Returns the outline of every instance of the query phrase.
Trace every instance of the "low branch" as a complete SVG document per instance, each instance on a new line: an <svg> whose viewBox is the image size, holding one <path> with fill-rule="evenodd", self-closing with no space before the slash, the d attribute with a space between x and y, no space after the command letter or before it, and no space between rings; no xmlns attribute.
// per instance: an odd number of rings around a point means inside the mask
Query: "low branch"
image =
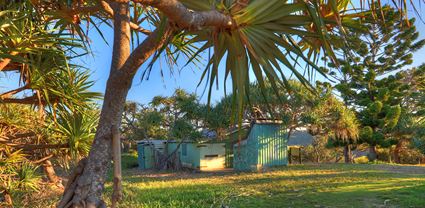
<svg viewBox="0 0 425 208"><path fill-rule="evenodd" d="M24 104L31 104L35 105L40 103L39 102L36 94L33 95L29 97L19 98L10 98L0 99L0 103L7 103Z"/></svg>
<svg viewBox="0 0 425 208"><path fill-rule="evenodd" d="M11 61L11 59L9 58L2 58L4 59L0 60L0 71L2 71ZM11 52L10 55L13 56L17 55L19 53L15 51L13 52Z"/></svg>
<svg viewBox="0 0 425 208"><path fill-rule="evenodd" d="M167 16L170 21L176 24L179 28L186 29L193 29L199 30L203 27L212 26L224 28L229 28L236 27L236 24L233 19L229 16L219 12L215 10L205 11L194 11L190 10L177 0L160 0L162 1L154 0L133 0L134 2L139 3L157 8L159 10Z"/></svg>
<svg viewBox="0 0 425 208"><path fill-rule="evenodd" d="M58 149L69 148L69 145L67 144L38 144L40 145L34 144L24 144L21 148L25 151L30 151L38 149Z"/></svg>
<svg viewBox="0 0 425 208"><path fill-rule="evenodd" d="M41 163L53 157L55 155L51 154L47 156L38 160L31 162L35 164Z"/></svg>
<svg viewBox="0 0 425 208"><path fill-rule="evenodd" d="M39 149L58 149L67 148L70 146L67 144L32 144L14 143L1 140L0 139L0 143L17 149L21 149L24 151L31 151Z"/></svg>
<svg viewBox="0 0 425 208"><path fill-rule="evenodd" d="M22 70L23 66L23 64L21 63L12 62L7 65L1 70L0 71L4 72L11 71L18 71Z"/></svg>
<svg viewBox="0 0 425 208"><path fill-rule="evenodd" d="M36 94L33 94L32 96L21 98L7 98L1 99L0 97L0 103L9 103L20 104L37 105L46 105L47 103L44 99L40 100ZM53 98L52 99L53 101Z"/></svg>
<svg viewBox="0 0 425 208"><path fill-rule="evenodd" d="M0 143L3 142L3 143L6 142L11 142L11 141L23 138L32 137L37 135L33 132L26 132L28 133L23 133L10 135L0 136Z"/></svg>
<svg viewBox="0 0 425 208"><path fill-rule="evenodd" d="M13 90L8 91L0 95L0 100L4 99L9 98L13 95L18 93L27 89L29 89L29 85L25 85L23 86Z"/></svg>

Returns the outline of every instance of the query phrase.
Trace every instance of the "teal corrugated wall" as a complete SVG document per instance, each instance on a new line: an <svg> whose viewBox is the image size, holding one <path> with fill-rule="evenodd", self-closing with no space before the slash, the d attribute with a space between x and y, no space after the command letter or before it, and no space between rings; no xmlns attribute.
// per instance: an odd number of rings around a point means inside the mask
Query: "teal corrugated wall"
<svg viewBox="0 0 425 208"><path fill-rule="evenodd" d="M190 164L191 166L195 168L199 168L200 164L200 157L199 148L196 147L196 143L182 143L179 148L178 152L180 159L182 163ZM178 143L169 143L167 147L169 153L173 152L177 147L178 145ZM183 155L183 151L182 150L184 145L186 145L186 155Z"/></svg>
<svg viewBox="0 0 425 208"><path fill-rule="evenodd" d="M153 167L154 163L154 157L152 147L148 145L139 144L137 145L138 153L138 158L139 168L142 169L149 169Z"/></svg>
<svg viewBox="0 0 425 208"><path fill-rule="evenodd" d="M195 168L199 168L200 166L200 153L199 148L196 147L197 144L193 143L182 143L180 149L181 155L180 153L181 158L181 162L184 163L191 164L191 166ZM187 151L186 150L186 155L183 155L183 150L182 152L183 145L186 145Z"/></svg>
<svg viewBox="0 0 425 208"><path fill-rule="evenodd" d="M285 135L286 132L282 125L257 124L256 132L255 133L258 140L258 164L264 167L268 167L284 165L288 165L287 150L287 141Z"/></svg>
<svg viewBox="0 0 425 208"><path fill-rule="evenodd" d="M258 163L258 141L253 130L257 129L256 125L254 125L251 130L251 131L246 140L243 141L239 144L234 146L233 152L234 156L233 161L233 167L235 170L242 171L250 170L255 168Z"/></svg>
<svg viewBox="0 0 425 208"><path fill-rule="evenodd" d="M223 167L224 169L224 164L225 150L224 143L207 143L203 144L193 143L182 143L177 151L180 158L181 162L194 168L201 168L201 162L203 163L202 166L208 168L209 164L213 165L217 168L217 163L221 163L222 158ZM138 161L140 169L148 169L153 168L154 162L154 153L151 146L140 144L139 143L137 147L138 153ZM170 154L178 147L178 143L167 143L166 146L167 153ZM205 155L218 155L218 158L205 157ZM183 154L183 148L185 148L186 155ZM216 162L219 157L220 161Z"/></svg>
<svg viewBox="0 0 425 208"><path fill-rule="evenodd" d="M233 151L233 145L235 145L231 142L229 142L225 144L225 167L228 168L232 168L233 166L233 160L234 156Z"/></svg>
<svg viewBox="0 0 425 208"><path fill-rule="evenodd" d="M274 124L254 124L246 140L242 142L240 146L236 145L234 148L234 161L233 165L234 169L239 171L250 170L255 170L257 167L257 165L265 167L269 167L283 165L288 165L287 154L287 143L285 135L285 129L282 125Z"/></svg>
<svg viewBox="0 0 425 208"><path fill-rule="evenodd" d="M144 151L143 151L144 149L142 144L137 144L138 160L139 169L145 169L145 164L143 156L144 155Z"/></svg>

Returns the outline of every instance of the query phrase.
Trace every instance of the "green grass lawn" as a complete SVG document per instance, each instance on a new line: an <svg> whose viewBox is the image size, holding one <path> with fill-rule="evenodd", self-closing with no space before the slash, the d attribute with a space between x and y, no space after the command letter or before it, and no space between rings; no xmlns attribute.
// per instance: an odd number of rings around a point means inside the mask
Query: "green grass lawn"
<svg viewBox="0 0 425 208"><path fill-rule="evenodd" d="M140 171L136 168L124 170L124 199L119 207L144 207L148 208L171 207L227 207L261 208L266 207L425 207L425 167L379 165L367 164L362 165L358 164L351 165L339 164L324 164L322 165L301 165L277 168L261 173L234 173L230 172L216 173L147 173ZM125 159L125 167L133 167L136 160L127 155ZM110 182L107 183L105 199L109 199L112 191Z"/></svg>

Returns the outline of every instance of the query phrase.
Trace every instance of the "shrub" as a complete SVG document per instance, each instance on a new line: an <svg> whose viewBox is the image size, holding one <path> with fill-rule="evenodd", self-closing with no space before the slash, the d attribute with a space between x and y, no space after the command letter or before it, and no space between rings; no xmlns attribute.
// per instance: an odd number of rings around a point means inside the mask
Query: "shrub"
<svg viewBox="0 0 425 208"><path fill-rule="evenodd" d="M377 159L384 162L391 162L392 154L392 149L388 148L378 148L376 149L377 155Z"/></svg>
<svg viewBox="0 0 425 208"><path fill-rule="evenodd" d="M362 156L354 159L354 163L359 164L365 164L369 162L369 160L367 156Z"/></svg>
<svg viewBox="0 0 425 208"><path fill-rule="evenodd" d="M335 148L327 148L326 146L328 142L327 143L327 138L323 137L314 137L313 142L312 144L307 146L303 148L301 153L303 158L303 162L333 162L335 161L336 153Z"/></svg>
<svg viewBox="0 0 425 208"><path fill-rule="evenodd" d="M416 164L420 163L420 162L424 157L424 156L421 152L416 149L403 148L399 155L400 159L400 163L403 164Z"/></svg>

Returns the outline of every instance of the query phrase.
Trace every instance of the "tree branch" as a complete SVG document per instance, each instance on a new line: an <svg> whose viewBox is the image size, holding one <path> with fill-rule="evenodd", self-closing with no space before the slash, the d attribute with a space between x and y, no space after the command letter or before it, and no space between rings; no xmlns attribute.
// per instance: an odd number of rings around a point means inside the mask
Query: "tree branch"
<svg viewBox="0 0 425 208"><path fill-rule="evenodd" d="M41 163L53 157L55 155L52 154L50 154L45 157L38 160L32 162L35 164Z"/></svg>
<svg viewBox="0 0 425 208"><path fill-rule="evenodd" d="M106 1L102 0L99 0L99 3L100 5L107 14L111 17L115 16L114 15L114 12L110 5ZM146 35L148 35L152 33L150 30L145 29L141 27L137 24L130 21L129 24L131 29L142 33Z"/></svg>
<svg viewBox="0 0 425 208"><path fill-rule="evenodd" d="M177 0L133 0L134 2L139 3L157 8L159 10L167 16L170 21L176 24L179 28L186 29L193 29L199 30L203 27L209 26L213 26L225 28L229 28L236 27L236 24L233 19L229 16L219 12L215 10L207 11L194 11L190 10Z"/></svg>
<svg viewBox="0 0 425 208"><path fill-rule="evenodd" d="M25 85L19 88L12 90L6 92L1 94L0 96L0 100L4 99L9 98L13 95L18 93L24 90L29 89L29 85L27 85L29 84Z"/></svg>
<svg viewBox="0 0 425 208"><path fill-rule="evenodd" d="M23 149L25 151L30 151L38 149L56 149L67 148L70 146L67 144L29 144L17 143L5 142L0 140L0 143L15 148L19 149Z"/></svg>
<svg viewBox="0 0 425 208"><path fill-rule="evenodd" d="M0 99L0 103L7 103L24 104L30 104L35 105L39 104L38 98L35 94L29 97L21 98L8 98ZM40 102L43 104L47 103L43 100L43 101Z"/></svg>
<svg viewBox="0 0 425 208"><path fill-rule="evenodd" d="M20 139L22 138L33 137L37 135L33 132L25 132L27 133L22 133L11 135L7 135L3 137L0 137L0 142L2 141L6 141L11 142L9 141Z"/></svg>
<svg viewBox="0 0 425 208"><path fill-rule="evenodd" d="M114 15L113 9L111 7L109 3L103 0L98 0L99 5L82 7L78 7L69 9L63 9L58 11L62 12L64 16L65 15L71 17L74 15L81 14L94 13L98 12L103 9L103 11L107 13L108 18L112 19ZM130 21L129 23L132 30L140 32L146 35L150 35L151 31L143 28L137 24L133 22ZM116 1L114 2L118 2L120 1Z"/></svg>
<svg viewBox="0 0 425 208"><path fill-rule="evenodd" d="M129 75L136 73L139 68L150 56L164 45L168 41L172 34L173 30L171 27L168 26L164 29L158 28L154 31L131 53L129 58L126 61L120 71L125 73Z"/></svg>
<svg viewBox="0 0 425 208"><path fill-rule="evenodd" d="M11 61L11 59L9 58L3 58L0 62L0 71L2 71ZM14 56L18 54L18 52L14 51L9 54L12 56Z"/></svg>

